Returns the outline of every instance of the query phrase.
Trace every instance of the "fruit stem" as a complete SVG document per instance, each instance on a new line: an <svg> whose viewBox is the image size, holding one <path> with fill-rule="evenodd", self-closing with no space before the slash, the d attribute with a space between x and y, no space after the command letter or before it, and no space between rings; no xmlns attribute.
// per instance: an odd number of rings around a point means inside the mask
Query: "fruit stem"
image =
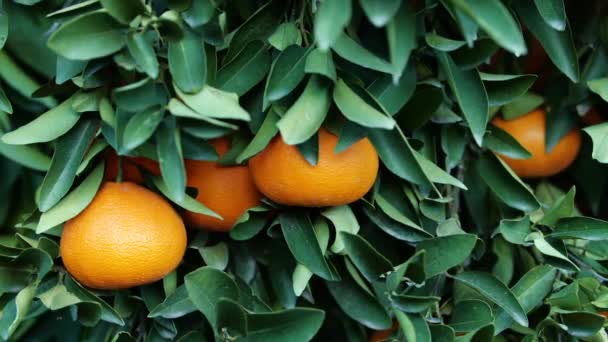
<svg viewBox="0 0 608 342"><path fill-rule="evenodd" d="M121 182L123 181L123 157L119 155L118 158L117 173L116 182L120 183Z"/></svg>

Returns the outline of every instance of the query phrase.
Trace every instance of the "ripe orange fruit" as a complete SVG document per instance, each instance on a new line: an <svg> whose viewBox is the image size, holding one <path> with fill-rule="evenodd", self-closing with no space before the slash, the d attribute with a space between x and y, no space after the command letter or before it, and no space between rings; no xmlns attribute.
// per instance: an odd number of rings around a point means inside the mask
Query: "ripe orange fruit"
<svg viewBox="0 0 608 342"><path fill-rule="evenodd" d="M504 130L514 137L520 144L532 154L532 157L528 159L513 159L503 155L499 155L511 168L515 173L521 177L531 178L536 177L546 177L554 175L564 170L574 161L578 154L581 144L581 134L578 128L572 130L563 137L561 139L550 152L545 152L546 120L546 113L543 109L538 109L515 119L506 121L497 116L491 121L494 125Z"/></svg>
<svg viewBox="0 0 608 342"><path fill-rule="evenodd" d="M122 289L154 282L161 279L178 265L182 258L186 249L187 237L183 221L175 211L162 197L151 191L134 183L126 182L120 183L106 182L101 187L91 203L79 215L65 223L60 243L60 250L64 265L70 274L82 284L92 288L103 289Z"/></svg>
<svg viewBox="0 0 608 342"><path fill-rule="evenodd" d="M142 157L123 157L122 164L123 180L136 183L143 183L144 179L142 174L140 168L144 169L155 175L160 175L160 169L159 165L156 161ZM118 174L118 157L115 151L110 149L105 152L105 159L106 163L105 170L104 179L110 181L115 181Z"/></svg>
<svg viewBox="0 0 608 342"><path fill-rule="evenodd" d="M280 136L275 137L263 151L250 160L250 166L255 183L263 194L274 201L281 204L306 207L336 206L354 202L366 194L373 185L377 176L379 164L378 156L374 147L367 138L360 140L344 151L338 153L334 152L339 138L323 128L318 131L319 143L319 154L317 166L312 166L306 161L299 152L296 146L287 145Z"/></svg>
<svg viewBox="0 0 608 342"><path fill-rule="evenodd" d="M394 322L393 326L390 328L385 330L375 331L374 332L370 337L370 342L379 342L387 340L389 337L398 327L399 326L397 322Z"/></svg>
<svg viewBox="0 0 608 342"><path fill-rule="evenodd" d="M262 196L254 184L250 170L247 165L229 166L223 166L215 162L191 160L185 160L187 176L187 185L199 189L196 199L221 216L223 220L209 216L191 212L185 212L186 221L194 227L216 231L229 231L234 225L240 216L249 209L258 205ZM221 157L229 150L230 142L228 138L220 138L210 141Z"/></svg>

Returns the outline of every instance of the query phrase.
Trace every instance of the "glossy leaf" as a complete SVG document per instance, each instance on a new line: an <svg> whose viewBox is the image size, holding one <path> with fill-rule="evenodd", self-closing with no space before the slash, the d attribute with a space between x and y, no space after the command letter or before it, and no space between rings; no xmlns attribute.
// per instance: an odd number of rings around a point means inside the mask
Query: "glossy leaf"
<svg viewBox="0 0 608 342"><path fill-rule="evenodd" d="M427 279L437 274L443 273L452 267L461 264L471 253L475 245L477 239L475 235L469 234L460 234L434 238L422 241L416 246L418 252L424 251L424 267Z"/></svg>
<svg viewBox="0 0 608 342"><path fill-rule="evenodd" d="M349 22L351 18L351 0L328 0L320 4L314 19L314 34L315 40L321 51L327 51L338 39L342 33L345 27Z"/></svg>
<svg viewBox="0 0 608 342"><path fill-rule="evenodd" d="M379 111L366 102L342 80L340 78L334 87L333 96L334 101L339 109L346 118L358 124L366 127L388 129L393 129L395 123L393 119Z"/></svg>
<svg viewBox="0 0 608 342"><path fill-rule="evenodd" d="M608 222L599 219L588 217L566 217L557 221L554 231L549 235L550 237L565 238L573 238L598 241L608 239Z"/></svg>
<svg viewBox="0 0 608 342"><path fill-rule="evenodd" d="M266 86L265 93L265 97L271 102L277 101L290 93L298 85L305 75L305 66L309 50L295 45L288 47L278 56L271 69Z"/></svg>
<svg viewBox="0 0 608 342"><path fill-rule="evenodd" d="M198 93L203 87L207 77L207 60L203 45L199 38L192 34L185 34L183 38L176 42L170 42L168 45L168 52L169 68L174 81L178 88L186 93Z"/></svg>
<svg viewBox="0 0 608 342"><path fill-rule="evenodd" d="M355 41L345 33L342 33L333 45L332 50L339 56L353 63L369 69L375 70L386 73L391 73L392 69L392 65L383 59L377 56Z"/></svg>
<svg viewBox="0 0 608 342"><path fill-rule="evenodd" d="M169 117L162 122L156 133L157 147L157 155L162 177L167 187L168 191L176 201L180 202L185 199L186 177L185 168L183 158L179 132L176 126L175 118Z"/></svg>
<svg viewBox="0 0 608 342"><path fill-rule="evenodd" d="M262 80L269 70L271 62L270 58L270 54L267 50L265 44L259 41L252 41L245 46L238 55L237 55L227 64L218 71L216 75L215 84L218 88L226 92L235 93L240 96L244 94Z"/></svg>
<svg viewBox="0 0 608 342"><path fill-rule="evenodd" d="M567 21L563 0L533 0L540 14L546 23L552 27L557 30L562 31L566 28L566 19Z"/></svg>

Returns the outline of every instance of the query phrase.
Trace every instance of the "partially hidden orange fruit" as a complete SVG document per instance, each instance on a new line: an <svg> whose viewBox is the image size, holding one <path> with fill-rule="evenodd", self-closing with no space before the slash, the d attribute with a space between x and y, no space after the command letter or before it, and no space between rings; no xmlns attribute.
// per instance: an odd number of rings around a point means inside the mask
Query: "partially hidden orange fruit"
<svg viewBox="0 0 608 342"><path fill-rule="evenodd" d="M160 175L160 169L159 165L156 161L142 157L122 157L122 172L123 180L136 183L143 183L144 179L140 167L155 175ZM118 156L114 150L108 149L105 153L105 159L106 163L105 170L104 179L110 181L115 181L118 174Z"/></svg>
<svg viewBox="0 0 608 342"><path fill-rule="evenodd" d="M586 112L584 116L581 117L581 121L585 124L589 126L599 124L605 122L605 120L601 114L595 108L591 108Z"/></svg>
<svg viewBox="0 0 608 342"><path fill-rule="evenodd" d="M369 341L372 342L381 342L387 340L391 334L395 331L396 331L399 326L397 322L394 322L392 327L388 329L384 330L382 330L374 331L370 337Z"/></svg>
<svg viewBox="0 0 608 342"><path fill-rule="evenodd" d="M323 128L318 131L319 145L318 165L312 166L306 161L295 146L287 145L280 136L275 137L263 151L250 160L250 166L255 183L263 194L277 203L294 206L311 207L337 206L354 202L366 194L373 185L377 176L379 165L377 152L369 140L365 138L355 143L347 149L339 153L334 152L339 138Z"/></svg>
<svg viewBox="0 0 608 342"><path fill-rule="evenodd" d="M247 165L223 166L215 162L191 160L185 160L187 176L187 185L198 190L197 200L221 216L222 220L214 217L191 212L184 213L187 222L193 227L215 231L229 231L234 225L240 216L249 209L258 205L262 196L254 184L250 170ZM221 157L229 150L230 142L228 138L220 138L209 141Z"/></svg>
<svg viewBox="0 0 608 342"><path fill-rule="evenodd" d="M151 283L161 279L176 268L185 253L187 238L183 221L171 206L159 195L139 185L129 182L118 183L106 182L101 187L91 203L79 215L65 223L60 243L60 250L64 265L70 274L83 285L98 289L121 289Z"/></svg>
<svg viewBox="0 0 608 342"><path fill-rule="evenodd" d="M512 120L507 121L497 116L491 121L494 125L504 130L511 135L527 150L533 155L528 159L514 159L503 155L499 155L511 168L517 175L524 178L545 177L551 176L559 173L568 167L576 158L580 149L581 143L581 134L578 128L573 129L564 136L559 141L550 152L546 152L545 142L546 132L546 113L543 109L538 109Z"/></svg>

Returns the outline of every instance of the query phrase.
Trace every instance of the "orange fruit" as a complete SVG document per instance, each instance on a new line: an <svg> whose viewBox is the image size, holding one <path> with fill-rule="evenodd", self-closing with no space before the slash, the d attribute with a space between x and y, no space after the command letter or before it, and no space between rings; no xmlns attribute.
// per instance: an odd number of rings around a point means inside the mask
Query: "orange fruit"
<svg viewBox="0 0 608 342"><path fill-rule="evenodd" d="M339 153L334 152L339 138L323 128L318 131L319 145L319 153L317 166L312 166L306 161L295 146L287 145L280 136L275 137L263 151L250 160L250 166L255 183L263 194L277 203L294 206L311 207L337 206L354 202L366 194L373 185L377 176L379 164L377 152L369 140L365 138L355 143L347 149Z"/></svg>
<svg viewBox="0 0 608 342"><path fill-rule="evenodd" d="M186 160L187 185L198 189L197 200L221 216L223 220L214 217L186 211L185 216L187 222L194 227L215 231L229 231L234 225L240 216L249 209L258 205L262 196L254 184L250 170L247 165L223 166L215 162L191 160ZM221 157L229 150L230 142L228 138L220 138L209 141Z"/></svg>
<svg viewBox="0 0 608 342"><path fill-rule="evenodd" d="M589 126L599 124L604 122L605 121L601 114L594 108L590 108L581 119L582 122Z"/></svg>
<svg viewBox="0 0 608 342"><path fill-rule="evenodd" d="M119 183L105 182L101 187L90 204L77 216L65 223L60 243L61 256L65 267L72 276L84 285L99 289L122 289L154 282L161 279L176 268L185 253L187 238L183 221L171 206L162 197L151 191L134 183L128 182Z"/></svg>
<svg viewBox="0 0 608 342"><path fill-rule="evenodd" d="M503 155L499 155L511 168L515 173L521 177L529 178L540 177L546 177L554 175L566 169L576 158L580 149L581 143L581 134L578 128L572 130L559 140L559 141L550 152L546 152L545 144L546 128L545 124L546 120L546 113L543 109L538 109L512 120L507 121L497 116L491 121L494 125L504 130L511 135L527 150L533 155L528 159L514 159Z"/></svg>
<svg viewBox="0 0 608 342"><path fill-rule="evenodd" d="M156 161L142 157L123 157L122 164L123 180L136 183L144 183L144 178L139 168L142 168L155 175L160 175L160 169L159 165ZM106 163L105 170L104 179L108 181L115 181L118 174L118 156L114 150L110 149L105 152L105 159Z"/></svg>
<svg viewBox="0 0 608 342"><path fill-rule="evenodd" d="M388 329L385 330L375 331L373 333L370 337L370 342L379 342L387 340L389 337L398 327L399 326L397 322L394 322L392 327Z"/></svg>

